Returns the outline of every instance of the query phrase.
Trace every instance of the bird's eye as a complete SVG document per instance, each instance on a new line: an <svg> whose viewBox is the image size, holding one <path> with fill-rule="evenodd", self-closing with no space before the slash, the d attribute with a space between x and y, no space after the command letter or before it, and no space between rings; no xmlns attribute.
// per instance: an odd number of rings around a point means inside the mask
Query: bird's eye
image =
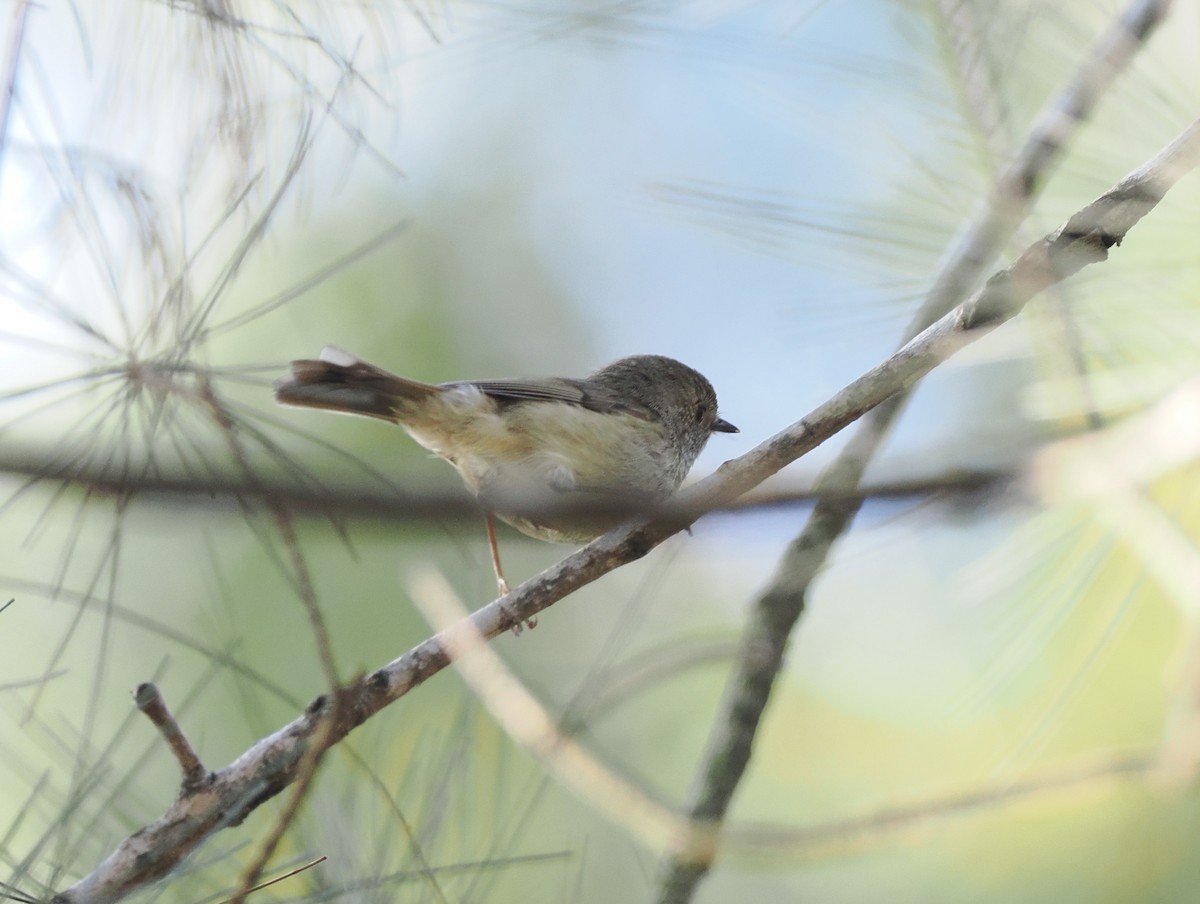
<svg viewBox="0 0 1200 904"><path fill-rule="evenodd" d="M695 413L695 422L699 424L703 423L707 412L706 407L701 403L696 406Z"/></svg>

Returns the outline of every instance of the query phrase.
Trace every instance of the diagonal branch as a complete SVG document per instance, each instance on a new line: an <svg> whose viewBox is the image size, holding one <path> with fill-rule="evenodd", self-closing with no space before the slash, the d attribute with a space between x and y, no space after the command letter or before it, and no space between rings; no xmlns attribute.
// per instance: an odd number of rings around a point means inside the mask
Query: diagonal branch
<svg viewBox="0 0 1200 904"><path fill-rule="evenodd" d="M1033 244L1012 266L994 275L977 294L799 421L684 492L670 512L653 520L641 517L616 528L514 590L509 596L480 608L469 619L484 638L496 637L609 571L642 556L710 510L741 495L897 392L905 390L952 354L1009 320L1038 292L1106 256L1184 173L1200 164L1200 125L1198 121L1149 163L1073 217L1063 228ZM126 839L96 870L53 898L51 904L108 904L166 875L217 830L240 823L254 810L301 776L312 743L328 747L449 664L446 644L440 632L385 666L330 695L318 696L300 717L259 742L197 789L185 789L161 817ZM694 855L694 838L678 839L679 850Z"/></svg>
<svg viewBox="0 0 1200 904"><path fill-rule="evenodd" d="M861 498L820 499L800 535L789 546L771 584L757 600L742 638L742 651L736 663L687 810L693 820L722 821L749 760L752 744L784 655L789 636L804 609L809 588L838 539L846 533L862 505ZM967 292L1026 215L1068 139L1167 12L1170 0L1136 0L1099 40L1077 72L1040 117L1010 166L998 177L988 206L963 234L905 334L906 342L934 323ZM817 484L847 488L859 486L866 468L883 444L910 395L907 387L873 409ZM658 900L663 904L685 904L712 863L677 857L665 866ZM1097 202L1074 217L1098 215ZM1033 254L1041 243L1035 243L1013 267ZM1012 304L1014 299L1000 297L1000 307ZM1138 178L1135 172L1113 192ZM1053 284L1047 280L1036 292ZM986 295L995 278L982 291Z"/></svg>

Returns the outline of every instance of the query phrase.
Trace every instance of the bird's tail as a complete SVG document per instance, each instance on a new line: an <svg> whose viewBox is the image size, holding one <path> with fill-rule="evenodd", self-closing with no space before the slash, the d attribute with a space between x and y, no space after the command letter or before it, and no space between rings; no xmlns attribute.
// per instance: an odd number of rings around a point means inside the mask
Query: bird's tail
<svg viewBox="0 0 1200 904"><path fill-rule="evenodd" d="M439 387L403 378L356 358L343 350L331 346L323 349L318 360L307 359L291 361L291 378L278 380L275 385L275 399L282 404L304 407L319 408L374 417L394 421L400 411L408 405L425 401L442 391Z"/></svg>

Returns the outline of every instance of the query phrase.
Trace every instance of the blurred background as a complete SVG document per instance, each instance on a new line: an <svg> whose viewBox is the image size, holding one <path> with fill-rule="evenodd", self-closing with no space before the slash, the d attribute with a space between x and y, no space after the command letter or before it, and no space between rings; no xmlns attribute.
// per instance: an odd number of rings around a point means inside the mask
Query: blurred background
<svg viewBox="0 0 1200 904"><path fill-rule="evenodd" d="M178 768L128 695L140 681L156 680L209 768L223 766L328 687L288 546L255 485L292 488L297 538L342 679L381 666L431 633L406 593L414 574L437 569L472 609L495 596L483 526L452 471L387 424L275 407L270 382L329 343L417 380L585 374L626 353L670 354L708 375L739 435L714 437L692 473L701 477L795 421L894 349L954 243L1037 118L1125 8L1113 2L782 2L778 0L410 0L406 3L27 3L9 0L3 18L4 101L0 132L0 606L0 830L5 879L31 895L69 885L174 799ZM765 832L763 849L731 849L697 893L696 901L1192 900L1197 876L1196 717L1200 416L1200 179L1185 179L1106 262L1039 297L1023 315L938 369L920 388L865 482L871 496L814 587L730 820ZM597 902L653 900L660 852L559 784L497 724L455 673L442 673L335 747L271 867L327 854L325 864L257 895L262 900ZM492 644L511 670L595 759L668 807L686 801L749 607L810 512L802 493L842 445L837 437L767 483L778 504L718 514L549 609L536 630ZM1024 248L1148 159L1195 119L1200 81L1200 7L1180 1L1096 103L1005 253ZM216 900L229 893L280 811L278 800L207 843L172 880L135 900ZM531 577L571 551L500 530L509 582ZM924 492L885 492L918 479Z"/></svg>

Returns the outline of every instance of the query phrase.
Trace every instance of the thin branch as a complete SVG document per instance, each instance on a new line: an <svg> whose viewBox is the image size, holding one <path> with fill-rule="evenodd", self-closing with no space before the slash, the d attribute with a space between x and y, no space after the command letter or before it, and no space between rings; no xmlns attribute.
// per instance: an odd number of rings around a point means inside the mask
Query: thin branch
<svg viewBox="0 0 1200 904"><path fill-rule="evenodd" d="M207 780L208 772L167 706L156 684L146 682L137 687L134 698L136 706L147 716L163 736L181 769L183 789L187 792L198 790Z"/></svg>
<svg viewBox="0 0 1200 904"><path fill-rule="evenodd" d="M347 483L317 485L239 474L206 474L117 471L112 462L90 459L84 462L48 457L44 450L18 452L10 448L0 451L0 473L76 486L96 495L135 498L181 506L228 508L249 501L275 500L293 513L328 517L375 519L388 523L431 522L476 524L481 516L478 503L456 483L445 488L415 489L405 487ZM843 488L799 482L760 488L719 508L731 511L812 503L823 498L834 500L919 500L931 496L955 496L999 493L1017 481L1017 470L991 469L978 470L958 469L924 476L878 480L863 486Z"/></svg>
<svg viewBox="0 0 1200 904"><path fill-rule="evenodd" d="M799 536L789 546L771 584L757 600L743 635L742 650L733 671L686 809L694 820L722 821L748 764L752 746L792 632L805 607L809 587L821 571L835 542L848 531L862 503L844 499L818 502ZM1027 213L1071 135L1167 12L1169 0L1136 0L1096 43L1072 78L1041 115L1008 169L997 179L988 207L964 232L905 334L906 348L953 305L963 298ZM1005 279L1012 279L1011 296L1002 291L995 295L999 316L1026 291L1040 292L1069 274L1090 262L1089 252L1102 261L1108 247L1119 242L1124 233L1100 233L1097 242L1071 250L1059 261L1033 259L1052 250L1053 243L1034 243L1010 269L994 276L965 307L987 317L987 295ZM857 487L908 400L911 383L870 412L817 486ZM1132 211L1143 205L1125 193L1147 190L1147 197L1159 198L1176 176L1160 183L1145 167L1073 218L1053 240L1060 241L1103 214L1098 206L1126 196ZM658 897L659 904L686 904L711 866L711 860L677 856L665 864ZM1195 125L1148 166L1173 170L1175 149L1186 148L1196 130ZM1024 263L1032 268L1024 276L1017 273Z"/></svg>
<svg viewBox="0 0 1200 904"><path fill-rule="evenodd" d="M1170 0L1135 0L1119 20L1098 39L1077 71L1034 123L1026 140L1007 169L996 180L988 206L968 227L950 253L950 263L943 269L908 328L904 341L913 337L965 297L968 291L1025 217L1079 125L1091 115L1099 99L1169 11Z"/></svg>
<svg viewBox="0 0 1200 904"><path fill-rule="evenodd" d="M935 820L943 820L1053 794L1078 793L1081 788L1093 789L1102 783L1115 783L1171 776L1171 765L1159 753L1135 751L1041 773L1019 781L1006 781L939 796L927 796L915 803L889 806L868 813L795 828L773 826L740 828L734 837L741 852L758 860L781 861L794 865L799 857L828 857L832 854L843 854L884 833L896 833L919 828Z"/></svg>
<svg viewBox="0 0 1200 904"><path fill-rule="evenodd" d="M276 877L261 883L248 890L250 892L258 891L297 875L322 863L328 859L326 855L322 855L314 860L295 868L289 870ZM227 898L217 904L236 904L238 898Z"/></svg>
<svg viewBox="0 0 1200 904"><path fill-rule="evenodd" d="M741 495L894 394L908 387L958 350L982 337L1016 314L1035 293L1106 256L1184 173L1200 164L1200 125L1198 121L1151 161L1070 220L1066 226L1031 246L1012 266L993 276L979 293L799 421L685 491L669 519L636 519L616 528L514 590L508 597L488 604L471 615L472 628L485 638L494 638L617 567L641 557L710 510ZM123 841L94 871L52 899L52 904L108 904L166 875L219 828L235 825L306 772L314 750L333 745L375 714L449 665L446 640L440 632L385 666L328 695L317 697L300 717L255 744L236 761L213 775L203 794L180 796L161 817ZM677 842L680 854L695 855L691 833Z"/></svg>

